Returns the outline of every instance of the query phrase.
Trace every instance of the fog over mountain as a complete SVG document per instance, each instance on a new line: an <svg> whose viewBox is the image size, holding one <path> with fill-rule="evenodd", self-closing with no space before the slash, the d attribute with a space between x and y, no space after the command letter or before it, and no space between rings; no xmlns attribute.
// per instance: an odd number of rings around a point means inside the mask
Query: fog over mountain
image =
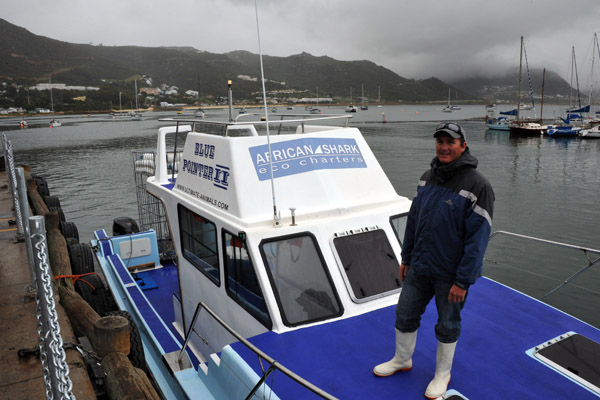
<svg viewBox="0 0 600 400"><path fill-rule="evenodd" d="M472 76L492 76L518 65L520 35L525 37L528 60L531 68L549 68L568 80L572 45L576 48L581 86L589 82L593 32L600 30L600 3L596 0L578 0L569 3L562 0L509 0L490 2L471 0L444 2L433 0L379 0L369 1L347 0L257 0L263 54L283 57L306 52L316 56L327 56L343 61L368 60L385 67L406 78L423 79L434 76L446 81ZM89 43L109 45L172 46L188 46L214 53L243 50L258 54L257 26L254 0L218 0L165 2L157 0L128 2L109 0L76 1L4 0L2 7L2 18L37 34L73 43Z"/></svg>

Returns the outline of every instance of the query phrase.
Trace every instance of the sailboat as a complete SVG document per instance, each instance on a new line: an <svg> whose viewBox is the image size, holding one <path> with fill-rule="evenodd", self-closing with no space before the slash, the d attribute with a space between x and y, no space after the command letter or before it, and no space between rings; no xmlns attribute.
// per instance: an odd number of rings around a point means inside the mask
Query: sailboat
<svg viewBox="0 0 600 400"><path fill-rule="evenodd" d="M594 69L596 50L600 57L600 47L596 33L594 33L592 57L591 80L590 90L589 95L589 120L588 120L585 128L579 131L579 135L584 138L600 138L600 121L598 121L597 117L599 113L596 111L596 118L592 117L593 113L592 106L592 98L594 86L594 75L595 71Z"/></svg>
<svg viewBox="0 0 600 400"><path fill-rule="evenodd" d="M135 111L130 113L131 119L134 120L142 120L140 111L139 113L138 97L137 80L134 81L135 85L135 101L136 105L135 107Z"/></svg>
<svg viewBox="0 0 600 400"><path fill-rule="evenodd" d="M352 104L352 86L350 89L350 105L347 106L345 110L345 112L349 113L353 113L357 112L357 107Z"/></svg>
<svg viewBox="0 0 600 400"><path fill-rule="evenodd" d="M509 127L510 134L513 136L538 136L542 135L547 131L547 127L541 125L541 120L529 120L521 119L521 94L522 72L522 63L525 50L523 36L521 36L520 66L519 67L519 79L516 114L516 118ZM533 107L533 98L531 85L530 88L530 93L532 101L532 109ZM527 66L527 72L529 76L529 70ZM527 65L527 58L526 63Z"/></svg>
<svg viewBox="0 0 600 400"><path fill-rule="evenodd" d="M362 109L360 110L368 110L368 105L365 104L364 89L364 85L361 84L361 93L362 103L360 108Z"/></svg>
<svg viewBox="0 0 600 400"><path fill-rule="evenodd" d="M54 118L50 121L50 128L60 127L62 125L60 121ZM52 90L51 79L50 81L50 91L51 105L51 109L53 116L55 113L53 103L53 99Z"/></svg>
<svg viewBox="0 0 600 400"><path fill-rule="evenodd" d="M316 107L314 107L310 106L308 109L309 113L312 114L322 114L321 110L317 107L319 107L319 98L318 87L316 87Z"/></svg>
<svg viewBox="0 0 600 400"><path fill-rule="evenodd" d="M451 102L451 90L452 89L448 88L448 105L441 110L444 112L451 112L457 110L461 110L461 107L456 105L452 105Z"/></svg>

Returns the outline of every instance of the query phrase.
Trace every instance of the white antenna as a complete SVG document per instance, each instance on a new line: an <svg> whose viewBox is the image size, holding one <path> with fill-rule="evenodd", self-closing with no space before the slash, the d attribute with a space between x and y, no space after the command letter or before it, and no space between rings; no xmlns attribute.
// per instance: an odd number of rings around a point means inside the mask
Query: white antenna
<svg viewBox="0 0 600 400"><path fill-rule="evenodd" d="M274 227L280 227L280 217L277 211L274 181L272 163L272 155L270 138L269 123L269 119L267 105L265 83L262 54L261 47L259 25L258 11L257 0L255 0L256 25L257 27L258 44L260 64L263 98L263 102L265 113L266 126L269 158L270 176L273 202L274 222Z"/></svg>

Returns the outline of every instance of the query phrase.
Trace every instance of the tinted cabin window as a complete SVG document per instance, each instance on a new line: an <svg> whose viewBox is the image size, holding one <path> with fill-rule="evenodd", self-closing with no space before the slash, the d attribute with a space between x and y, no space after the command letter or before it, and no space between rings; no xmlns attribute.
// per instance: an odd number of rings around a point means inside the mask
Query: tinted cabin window
<svg viewBox="0 0 600 400"><path fill-rule="evenodd" d="M383 294L401 288L401 282L399 276L399 263L383 230L379 229L362 233L334 238L333 242L345 272L347 281L350 286L355 299L362 299Z"/></svg>
<svg viewBox="0 0 600 400"><path fill-rule="evenodd" d="M223 242L225 249L225 265L226 287L228 295L236 301L242 307L256 318L269 329L271 330L272 324L264 298L263 294L258 282L253 264L248 253L245 242L228 232L223 232Z"/></svg>
<svg viewBox="0 0 600 400"><path fill-rule="evenodd" d="M333 287L330 276L326 269L313 237L308 235L282 238L261 244L261 250L276 296L284 322L287 326L293 326L334 317L340 315L343 311L336 292Z"/></svg>
<svg viewBox="0 0 600 400"><path fill-rule="evenodd" d="M390 217L390 222L400 245L402 248L407 219L407 214L394 216Z"/></svg>
<svg viewBox="0 0 600 400"><path fill-rule="evenodd" d="M216 284L220 285L220 277L217 241L217 232L214 224L190 210L179 204L178 209L182 253L187 260Z"/></svg>

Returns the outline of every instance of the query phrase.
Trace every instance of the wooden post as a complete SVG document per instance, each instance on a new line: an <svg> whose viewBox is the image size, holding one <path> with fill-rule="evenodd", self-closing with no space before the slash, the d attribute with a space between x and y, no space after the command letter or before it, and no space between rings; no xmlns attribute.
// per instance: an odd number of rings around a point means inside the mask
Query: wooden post
<svg viewBox="0 0 600 400"><path fill-rule="evenodd" d="M66 241L59 229L59 217L56 211L46 213L45 217L46 233L48 245L48 250L52 272L55 275L71 275L72 271ZM72 279L68 278L56 280L57 286L64 286L73 289Z"/></svg>
<svg viewBox="0 0 600 400"><path fill-rule="evenodd" d="M99 357L103 357L112 352L119 352L128 355L130 351L130 332L129 323L126 318L119 316L108 316L97 319L94 325L95 342L94 344L95 350Z"/></svg>
<svg viewBox="0 0 600 400"><path fill-rule="evenodd" d="M96 311L76 292L72 289L64 286L58 285L58 289L60 297L60 302L70 319L74 330L78 337L85 336L89 338L93 346L94 344L94 324L100 317Z"/></svg>
<svg viewBox="0 0 600 400"><path fill-rule="evenodd" d="M37 191L37 184L35 179L30 176L28 168L24 169L27 182L27 189L30 206L34 212L35 215L40 215L45 216L49 211L44 201Z"/></svg>
<svg viewBox="0 0 600 400"><path fill-rule="evenodd" d="M122 353L114 352L105 356L102 360L103 368L106 374L106 388L109 399L139 399L160 400L159 396L146 375L143 371L132 366L127 356Z"/></svg>

